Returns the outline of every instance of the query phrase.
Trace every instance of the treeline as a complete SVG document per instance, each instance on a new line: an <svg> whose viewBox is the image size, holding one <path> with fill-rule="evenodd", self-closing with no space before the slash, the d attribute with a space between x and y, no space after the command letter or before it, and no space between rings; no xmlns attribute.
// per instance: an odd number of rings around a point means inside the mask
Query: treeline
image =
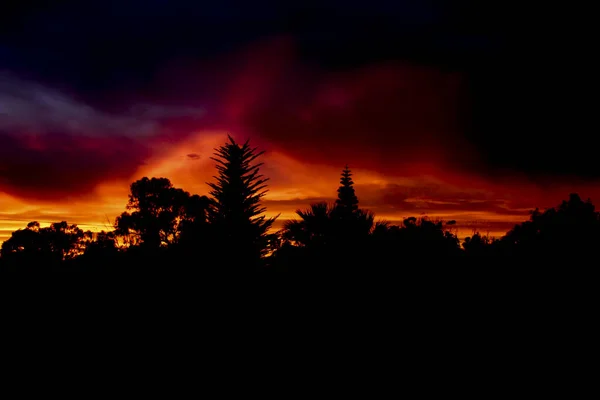
<svg viewBox="0 0 600 400"><path fill-rule="evenodd" d="M148 270L152 269L185 270L195 269L211 273L242 273L266 272L306 274L319 274L331 271L381 271L433 262L438 264L461 262L485 263L542 260L573 260L581 257L591 264L600 243L600 216L590 201L584 201L575 194L555 208L533 211L530 220L517 225L498 240L477 234L460 242L453 230L453 221L446 223L425 218L406 218L400 226L377 220L373 213L360 207L349 167L343 169L335 203L317 203L297 212L298 219L284 222L282 229L276 232L272 229L275 218L266 218L261 201L267 191L267 178L260 174L260 151L246 143L238 144L230 137L226 144L216 149L213 159L216 163L217 173L210 185L209 196L198 196L174 187L167 178L144 178L132 183L126 210L116 219L113 231L94 234L62 221L43 228L37 222L30 222L26 228L15 231L2 245L0 263L2 269L76 270L89 269Z"/></svg>

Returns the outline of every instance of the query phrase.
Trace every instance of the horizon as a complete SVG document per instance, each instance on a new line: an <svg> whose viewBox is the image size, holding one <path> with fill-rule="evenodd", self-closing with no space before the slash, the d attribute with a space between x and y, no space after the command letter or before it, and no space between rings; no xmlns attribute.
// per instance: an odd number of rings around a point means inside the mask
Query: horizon
<svg viewBox="0 0 600 400"><path fill-rule="evenodd" d="M528 220L530 213L537 208L543 210L554 207L568 198L569 193L579 193L575 185L557 188L553 191L531 191L528 197L543 201L544 206L532 204L528 207L522 203L511 208L511 200L494 197L494 188L456 187L434 176L420 175L416 177L388 177L369 171L354 169L348 164L352 172L361 208L373 211L377 219L400 225L405 218L414 217L457 222L452 228L461 241L477 232L491 237L500 238L517 224ZM42 202L28 206L24 201L0 193L0 209L5 210L11 207L26 210L12 216L6 211L0 211L0 243L9 238L12 231L25 228L28 222L37 221L44 228L55 222L65 221L95 233L113 230L116 217L125 211L130 183L145 176L169 178L174 186L193 194L208 195L208 181L212 181L215 163L207 157L199 157L198 153L212 155L213 148L226 141L228 133L211 135L203 134L199 143L189 147L185 143L175 152L148 167L142 167L129 179L102 184L85 196L73 197L68 201L59 203L59 207ZM341 168L324 165L308 165L276 152L263 154L262 172L269 180L269 189L262 203L267 207L266 217L279 216L272 229L278 231L285 220L297 219L296 210L308 208L312 203L325 202L332 204L335 200ZM409 207L396 209L396 205L382 200L379 193L391 187L403 192L402 203ZM280 178L292 170L296 171L295 181L285 181ZM276 183L273 187L269 172L275 173ZM183 155L190 148L201 151ZM488 205L499 208L500 212L487 209ZM319 177L310 174L317 170L321 173ZM504 189L503 193L507 196L509 192ZM523 189L517 189L522 196ZM593 198L583 195L583 199ZM295 182L301 182L298 188Z"/></svg>

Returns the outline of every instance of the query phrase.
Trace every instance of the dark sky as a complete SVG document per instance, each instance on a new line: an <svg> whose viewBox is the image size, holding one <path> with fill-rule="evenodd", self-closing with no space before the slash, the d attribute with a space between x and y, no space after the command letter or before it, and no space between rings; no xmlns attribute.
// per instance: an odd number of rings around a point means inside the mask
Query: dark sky
<svg viewBox="0 0 600 400"><path fill-rule="evenodd" d="M210 64L211 60L222 60L256 43L276 37L292 38L297 63L308 69L318 66L320 75L341 74L370 66L398 62L459 76L462 88L455 104L447 104L460 120L460 140L456 142L463 150L455 153L461 168L477 168L480 174L491 176L517 173L550 182L556 178L600 178L600 166L596 160L598 123L595 110L598 85L595 37L597 30L593 11L565 3L558 6L539 5L532 2L400 0L267 2L263 1L224 1L214 2L173 0L69 1L40 2L24 0L1 6L0 14L0 70L12 77L5 78L5 87L15 87L14 79L50 86L94 107L113 111L129 98L154 98L164 92L163 73L174 66ZM260 118L255 114L249 121L261 120L253 126L268 131L282 126L267 117ZM0 146L16 146L5 126ZM104 160L103 169L119 156L120 152ZM452 141L440 140L446 150L452 153ZM470 164L469 152L477 153L477 163ZM222 70L235 69L235 65L222 65ZM181 102L191 97L182 90ZM296 96L292 84L288 96ZM332 139L337 139L343 133L332 133Z"/></svg>

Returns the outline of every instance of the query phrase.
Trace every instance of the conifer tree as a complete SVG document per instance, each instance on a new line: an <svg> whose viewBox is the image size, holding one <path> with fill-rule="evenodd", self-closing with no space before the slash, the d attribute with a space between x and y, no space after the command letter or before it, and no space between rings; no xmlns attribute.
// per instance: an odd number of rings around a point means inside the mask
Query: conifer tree
<svg viewBox="0 0 600 400"><path fill-rule="evenodd" d="M354 184L351 171L347 164L341 174L340 185L337 191L338 193L338 197L336 201L336 208L339 215L343 217L354 215L358 210L358 199L355 193Z"/></svg>
<svg viewBox="0 0 600 400"><path fill-rule="evenodd" d="M223 249L224 261L235 262L237 267L244 267L240 264L255 266L265 254L267 250L268 237L267 232L272 225L276 218L266 218L264 214L266 208L261 205L261 200L267 192L266 185L268 179L259 173L261 163L254 163L264 152L258 152L256 148L251 148L248 140L242 145L237 144L232 137L228 135L228 142L215 150L213 159L217 164L218 175L214 176L216 183L207 183L210 187L211 207L208 216Z"/></svg>

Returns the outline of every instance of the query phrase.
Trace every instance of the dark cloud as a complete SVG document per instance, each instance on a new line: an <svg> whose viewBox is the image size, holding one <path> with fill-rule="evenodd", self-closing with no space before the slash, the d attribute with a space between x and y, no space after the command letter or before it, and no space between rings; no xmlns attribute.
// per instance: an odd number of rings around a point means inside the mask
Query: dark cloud
<svg viewBox="0 0 600 400"><path fill-rule="evenodd" d="M202 157L198 154L194 153L189 153L191 154L187 154L188 159L193 160L197 160L201 158Z"/></svg>
<svg viewBox="0 0 600 400"><path fill-rule="evenodd" d="M506 199L499 199L492 193L481 191L470 192L454 190L442 185L427 183L420 185L417 181L417 185L386 184L388 185L360 184L355 186L361 206L382 215L403 214L407 217L413 215L419 215L432 213L452 215L458 213L469 213L473 215L521 216L525 221L532 209L530 201L525 208L521 203ZM324 198L315 198L276 200L265 200L265 205L275 210L305 209L312 203L323 202L331 204L335 201L334 197Z"/></svg>
<svg viewBox="0 0 600 400"><path fill-rule="evenodd" d="M518 208L511 200L500 198L497 193L480 190L476 191L464 191L453 189L443 185L428 183L420 184L410 185L389 184L384 186L368 185L357 185L356 188L362 202L376 207L379 212L389 213L404 212L409 213L413 212L419 214L423 213L440 212L451 214L458 212L481 213L510 216L521 215L526 219L531 207L530 203L527 209Z"/></svg>
<svg viewBox="0 0 600 400"><path fill-rule="evenodd" d="M196 121L204 115L204 110L200 108L151 104L132 104L128 110L123 110L119 113L106 113L60 91L37 83L21 79L9 73L0 71L0 131L9 132L42 133L52 131L57 131L72 135L146 137L158 135L163 128L160 122L175 118L187 118Z"/></svg>
<svg viewBox="0 0 600 400"><path fill-rule="evenodd" d="M115 179L128 179L150 155L152 143L161 142L161 150L186 137L189 132L184 126L201 123L205 111L201 108L189 106L134 103L120 113L108 112L94 107L83 101L56 89L3 72L0 75L0 190L19 197L37 199L58 199L65 196L86 196L100 182Z"/></svg>
<svg viewBox="0 0 600 400"><path fill-rule="evenodd" d="M309 208L310 204L324 202L333 204L335 202L335 198L315 197L311 197L307 198L299 198L279 200L273 200L265 199L263 203L267 206L275 207L278 209L282 208L288 210L292 209L293 211L295 207L302 209Z"/></svg>
<svg viewBox="0 0 600 400"><path fill-rule="evenodd" d="M294 40L280 40L253 47L252 54L236 63L238 71L224 84L224 94L220 101L222 114L235 124L243 134L264 139L275 148L304 161L340 165L350 162L355 167L387 172L422 173L424 165L431 163L468 169L477 161L477 155L462 134L462 87L460 74L422 66L402 63L386 63L336 73L298 63ZM410 171L418 162L420 171Z"/></svg>
<svg viewBox="0 0 600 400"><path fill-rule="evenodd" d="M0 191L19 197L42 200L63 200L68 196L88 196L98 183L115 179L127 179L149 155L148 148L140 142L128 137L82 137L59 133L35 134L14 134L0 131Z"/></svg>

